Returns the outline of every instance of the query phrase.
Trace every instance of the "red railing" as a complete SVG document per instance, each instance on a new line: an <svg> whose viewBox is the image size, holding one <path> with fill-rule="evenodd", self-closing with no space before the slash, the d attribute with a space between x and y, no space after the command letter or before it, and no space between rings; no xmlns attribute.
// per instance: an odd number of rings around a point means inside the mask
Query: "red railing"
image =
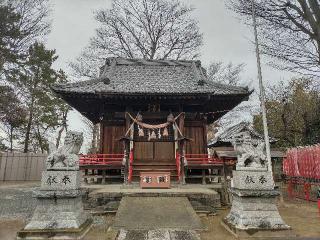
<svg viewBox="0 0 320 240"><path fill-rule="evenodd" d="M118 165L122 165L124 154L89 154L87 155L80 155L79 158L79 164L80 166L91 165L109 165L113 166Z"/></svg>
<svg viewBox="0 0 320 240"><path fill-rule="evenodd" d="M208 154L185 154L185 157L188 165L209 165L222 166L223 164L223 160L221 159L212 157Z"/></svg>
<svg viewBox="0 0 320 240"><path fill-rule="evenodd" d="M288 196L291 198L296 198L303 199L307 201L318 201L317 191L320 189L320 182L311 182L304 180L306 179L298 178L289 178L287 182L287 186Z"/></svg>
<svg viewBox="0 0 320 240"><path fill-rule="evenodd" d="M133 149L131 149L129 156L129 164L128 168L129 166L128 173L128 182L130 183L132 182L133 168L133 164L134 156Z"/></svg>

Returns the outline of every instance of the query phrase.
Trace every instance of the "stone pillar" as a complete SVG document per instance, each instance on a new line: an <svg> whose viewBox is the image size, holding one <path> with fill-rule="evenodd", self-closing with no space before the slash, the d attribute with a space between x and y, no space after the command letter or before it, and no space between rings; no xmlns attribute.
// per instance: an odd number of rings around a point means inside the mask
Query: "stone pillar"
<svg viewBox="0 0 320 240"><path fill-rule="evenodd" d="M48 156L46 164L46 170L42 172L41 187L33 193L38 202L31 221L26 225L24 229L18 232L17 239L81 239L89 230L91 226L92 220L87 213L83 210L81 191L80 187L81 183L81 173L79 170L79 162L78 153L82 144L83 138L82 133L74 132L68 132L63 146Z"/></svg>
<svg viewBox="0 0 320 240"><path fill-rule="evenodd" d="M238 162L232 178L230 191L233 199L232 204L231 211L223 221L223 225L230 231L240 238L249 236L264 239L270 236L274 237L292 235L291 231L282 231L285 230L289 230L290 228L282 219L278 211L276 204L276 198L279 194L279 191L275 189L272 171L268 171L265 156L263 153L262 145L259 146L252 143L251 138L246 139L249 135L244 134L240 140L236 140L235 144L235 149L238 153Z"/></svg>

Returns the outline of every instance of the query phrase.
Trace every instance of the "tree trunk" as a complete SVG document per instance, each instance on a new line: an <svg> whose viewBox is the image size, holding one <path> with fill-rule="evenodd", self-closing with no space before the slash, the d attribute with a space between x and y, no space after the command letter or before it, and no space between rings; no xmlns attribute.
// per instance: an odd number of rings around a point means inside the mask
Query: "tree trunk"
<svg viewBox="0 0 320 240"><path fill-rule="evenodd" d="M29 144L30 136L31 128L33 117L33 110L32 112L33 107L31 107L29 114L29 116L26 132L24 144L24 153L27 153L28 152Z"/></svg>
<svg viewBox="0 0 320 240"><path fill-rule="evenodd" d="M65 129L67 133L67 117L69 110L65 110L67 111L63 112L62 121L62 125L60 131L59 129L58 135L56 141L56 148L57 150L60 144L61 136L64 129Z"/></svg>
<svg viewBox="0 0 320 240"><path fill-rule="evenodd" d="M62 126L58 133L58 135L56 141L56 149L58 149L60 142L61 136L64 129L64 126Z"/></svg>
<svg viewBox="0 0 320 240"><path fill-rule="evenodd" d="M10 130L10 151L13 152L13 128L11 125Z"/></svg>

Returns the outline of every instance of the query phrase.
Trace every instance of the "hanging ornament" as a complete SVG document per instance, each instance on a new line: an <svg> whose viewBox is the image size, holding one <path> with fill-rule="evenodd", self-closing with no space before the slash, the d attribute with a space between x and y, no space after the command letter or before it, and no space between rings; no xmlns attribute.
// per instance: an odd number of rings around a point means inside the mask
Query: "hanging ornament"
<svg viewBox="0 0 320 240"><path fill-rule="evenodd" d="M138 127L138 133L139 137L144 137L144 132L143 127L142 129L139 125Z"/></svg>
<svg viewBox="0 0 320 240"><path fill-rule="evenodd" d="M150 139L156 139L156 135L154 129L151 134Z"/></svg>
<svg viewBox="0 0 320 240"><path fill-rule="evenodd" d="M175 121L174 117L172 113L170 113L167 117L167 122L173 123Z"/></svg>
<svg viewBox="0 0 320 240"><path fill-rule="evenodd" d="M159 127L158 132L158 139L161 139L161 129Z"/></svg>
<svg viewBox="0 0 320 240"><path fill-rule="evenodd" d="M136 119L138 122L142 122L143 118L141 114L139 112L136 117Z"/></svg>
<svg viewBox="0 0 320 240"><path fill-rule="evenodd" d="M152 140L151 139L150 129L149 131L148 129L148 141Z"/></svg>
<svg viewBox="0 0 320 240"><path fill-rule="evenodd" d="M165 127L162 135L165 137L168 137L169 133L168 135L168 131L167 127Z"/></svg>

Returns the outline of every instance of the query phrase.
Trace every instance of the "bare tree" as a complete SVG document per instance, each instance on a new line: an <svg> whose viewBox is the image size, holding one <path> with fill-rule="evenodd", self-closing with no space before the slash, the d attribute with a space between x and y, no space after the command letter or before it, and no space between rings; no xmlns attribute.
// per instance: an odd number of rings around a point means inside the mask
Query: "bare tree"
<svg viewBox="0 0 320 240"><path fill-rule="evenodd" d="M97 11L95 16L100 25L90 43L79 58L70 66L81 76L91 76L96 75L96 71L101 64L101 60L108 56L112 56L132 58L157 59L192 59L198 56L200 47L202 43L202 35L199 31L198 23L190 17L193 8L183 4L177 0L137 0L133 1L123 0L113 0L111 9Z"/></svg>
<svg viewBox="0 0 320 240"><path fill-rule="evenodd" d="M0 10L6 9L6 11L1 11L1 15L0 18L2 22L1 27L2 30L7 30L0 33L0 42L3 47L0 46L2 52L7 51L10 57L6 59L2 62L4 73L10 74L10 70L18 70L18 66L21 66L25 60L29 47L34 43L38 41L42 41L45 36L50 32L50 22L48 18L49 11L48 2L49 0L6 0L8 1L0 0ZM2 24L6 24L3 27ZM0 53L1 58L2 53Z"/></svg>
<svg viewBox="0 0 320 240"><path fill-rule="evenodd" d="M255 112L254 103L251 96L250 101L241 103L240 105L230 111L228 109L224 109L229 112L214 123L208 127L208 139L214 138L218 132L224 131L226 129L243 121L251 121L247 116L251 116L252 112ZM231 86L241 86L241 75L244 70L244 64L233 64L232 62L225 64L220 61L216 61L211 63L207 69L207 75L210 80L217 83L221 84L225 84Z"/></svg>
<svg viewBox="0 0 320 240"><path fill-rule="evenodd" d="M320 5L319 0L255 0L256 13L259 26L261 44L263 53L280 61L271 63L274 67L311 75L315 75L319 76L320 72ZM234 11L243 16L247 23L251 23L251 15L252 13L251 0L228 0L228 6Z"/></svg>
<svg viewBox="0 0 320 240"><path fill-rule="evenodd" d="M244 64L236 64L236 65L232 63L224 64L220 61L216 62L212 62L207 69L207 75L210 80L219 83L235 86L239 85L240 79L240 75L243 70L244 66Z"/></svg>
<svg viewBox="0 0 320 240"><path fill-rule="evenodd" d="M27 50L32 43L38 41L44 37L49 33L50 29L50 22L48 19L49 10L48 5L48 0L10 0L9 4L15 11L20 17L19 25L20 32L22 36L20 40L16 42L16 46L23 50Z"/></svg>

